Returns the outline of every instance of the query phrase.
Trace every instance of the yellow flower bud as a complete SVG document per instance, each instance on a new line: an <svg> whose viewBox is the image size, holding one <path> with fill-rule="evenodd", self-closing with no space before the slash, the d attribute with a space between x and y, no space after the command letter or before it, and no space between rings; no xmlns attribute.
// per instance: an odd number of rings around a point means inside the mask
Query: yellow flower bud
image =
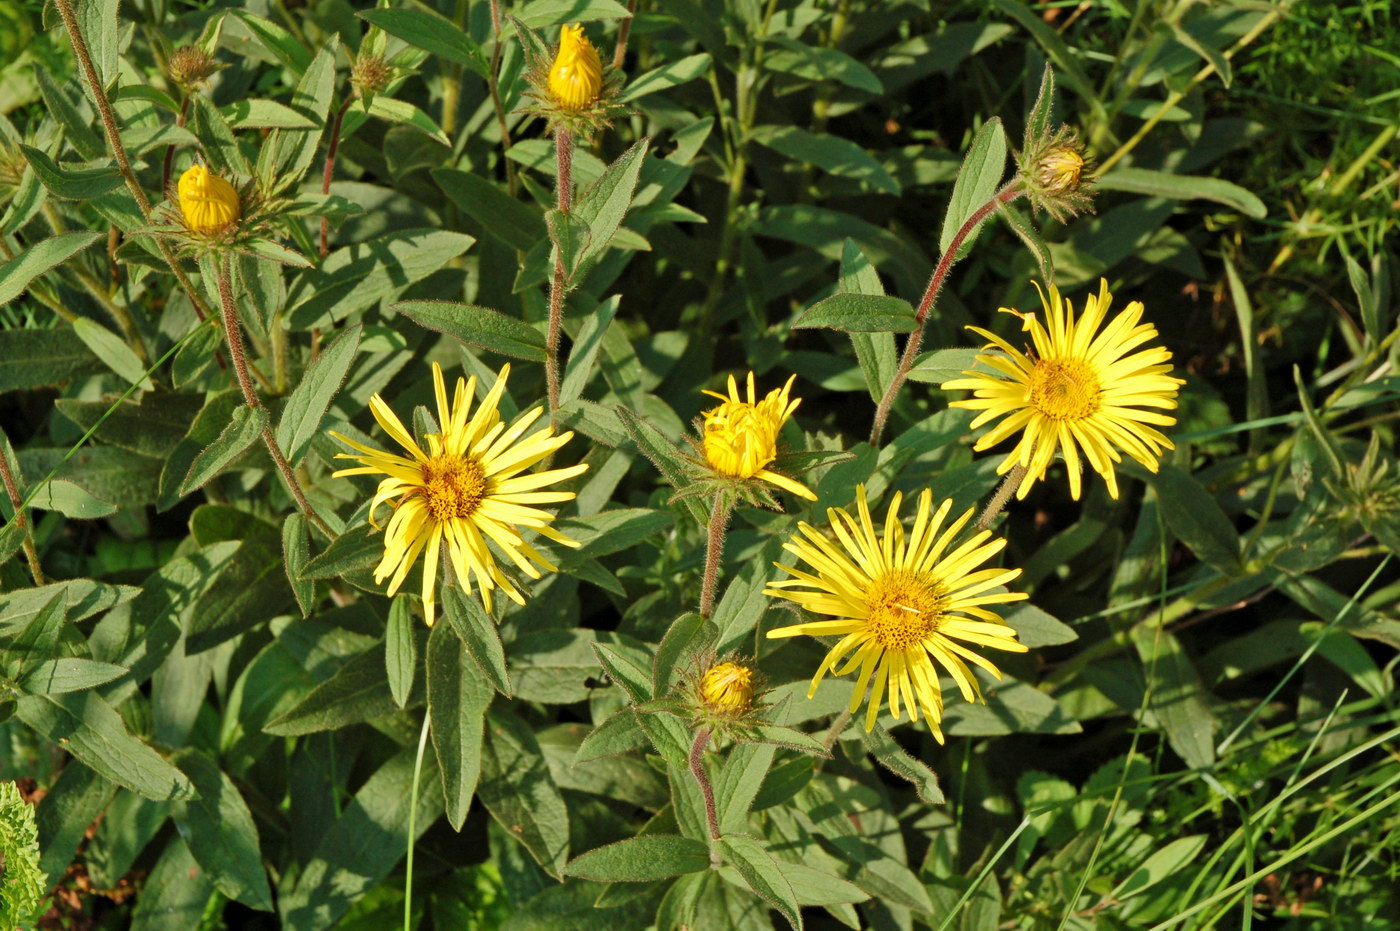
<svg viewBox="0 0 1400 931"><path fill-rule="evenodd" d="M598 53L586 36L580 23L562 28L559 48L548 75L548 87L557 104L565 110L583 110L594 103L602 88L602 66Z"/></svg>
<svg viewBox="0 0 1400 931"><path fill-rule="evenodd" d="M195 164L180 177L178 184L178 201L187 224L192 231L208 234L218 233L240 218L240 204L237 192L227 180L211 173L201 164Z"/></svg>
<svg viewBox="0 0 1400 931"><path fill-rule="evenodd" d="M1045 194L1058 195L1073 191L1078 187L1085 162L1083 156L1072 146L1056 146L1045 153L1036 165L1036 179Z"/></svg>
<svg viewBox="0 0 1400 931"><path fill-rule="evenodd" d="M732 662L723 662L713 666L705 672L700 681L700 696L705 705L712 711L733 716L738 716L748 711L752 706L754 673L749 667Z"/></svg>

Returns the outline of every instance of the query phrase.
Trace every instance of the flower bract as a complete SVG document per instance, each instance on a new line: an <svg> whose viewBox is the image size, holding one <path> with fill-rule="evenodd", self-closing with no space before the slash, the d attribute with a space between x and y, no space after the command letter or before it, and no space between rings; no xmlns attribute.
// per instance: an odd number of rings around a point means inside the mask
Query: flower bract
<svg viewBox="0 0 1400 931"><path fill-rule="evenodd" d="M471 410L477 379L459 379L450 404L440 366L433 364L439 432L427 434L425 450L377 393L369 402L375 419L408 456L380 451L332 431L332 435L357 452L337 457L356 460L362 465L338 471L334 475L384 474L370 508L371 523L380 505L392 502L394 510L384 532L385 553L375 572L376 583L389 578L388 595L395 594L420 554L424 555L422 594L427 622L432 625L435 615L435 589L441 549L446 549L458 582L470 593L473 579L488 613L492 607L492 591L498 587L520 605L525 599L500 568L488 541L530 579L542 577L536 565L555 572L558 568L522 537L524 527L567 547L579 544L549 526L556 516L534 505L563 503L576 497L573 492L545 488L584 473L586 464L531 473L525 471L565 445L574 433L555 435L549 426L525 435L544 410L536 407L507 426L497 410L510 371L507 364L475 411Z"/></svg>
<svg viewBox="0 0 1400 931"><path fill-rule="evenodd" d="M973 449L982 451L1021 431L1017 444L997 468L1002 475L1018 464L1028 470L1016 494L1023 499L1033 484L1044 477L1058 450L1068 466L1071 496L1077 500L1081 490L1081 454L1106 480L1111 497L1119 496L1115 467L1123 451L1154 472L1161 452L1174 446L1156 427L1176 424L1175 418L1159 411L1175 409L1181 379L1172 377L1171 353L1162 346L1138 348L1159 338L1155 327L1142 321L1143 303L1134 301L1105 326L1111 295L1104 280L1097 295L1086 298L1083 314L1076 318L1070 305L1053 285L1042 297L1046 320L1002 308L1020 317L1034 344L1023 351L1004 339L979 327L968 327L1001 352L980 354L976 358L992 372L964 371L965 377L942 383L942 388L973 390L974 398L952 402L953 407L982 411L971 423L973 429L998 418L1005 418L978 440Z"/></svg>
<svg viewBox="0 0 1400 931"><path fill-rule="evenodd" d="M177 189L179 206L187 224L192 231L205 234L217 233L237 221L240 216L240 204L238 192L228 181L212 173L203 164L195 164L181 175Z"/></svg>
<svg viewBox="0 0 1400 931"><path fill-rule="evenodd" d="M848 710L855 713L874 679L864 726L871 731L887 695L892 715L898 720L903 706L916 721L920 707L939 741L943 705L938 667L946 671L969 702L981 695L969 662L1000 678L999 670L971 647L978 646L1025 653L1016 633L987 606L1025 599L1025 593L992 591L1018 577L1020 569L978 568L1006 545L984 530L951 547L974 513L969 510L944 527L952 502L946 499L934 510L931 490L921 492L914 523L907 536L898 516L902 495L894 494L880 534L873 522L863 486L856 487L857 519L841 508L827 511L833 540L805 521L783 548L811 568L777 565L792 577L772 583L765 594L793 601L808 611L828 617L771 630L768 638L833 635L841 637L817 670L809 689L810 698L828 671L840 676L859 669Z"/></svg>
<svg viewBox="0 0 1400 931"><path fill-rule="evenodd" d="M703 413L702 444L705 461L716 474L731 479L761 479L808 500L816 500L816 495L799 482L767 468L778 455L777 442L782 427L800 403L800 399L790 399L789 393L796 376L791 376L783 388L770 391L761 401L757 398L754 374L750 371L747 381L747 401L741 396L735 377L728 377L728 395L707 391L703 392L721 400L721 405Z"/></svg>
<svg viewBox="0 0 1400 931"><path fill-rule="evenodd" d="M548 74L548 89L558 105L566 110L582 110L594 103L603 87L602 64L597 51L585 35L582 24L562 27L559 47Z"/></svg>

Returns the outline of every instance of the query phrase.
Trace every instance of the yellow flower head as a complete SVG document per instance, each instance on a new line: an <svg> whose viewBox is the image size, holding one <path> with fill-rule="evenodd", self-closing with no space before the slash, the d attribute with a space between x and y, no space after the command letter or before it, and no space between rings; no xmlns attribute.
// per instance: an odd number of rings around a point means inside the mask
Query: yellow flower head
<svg viewBox="0 0 1400 931"><path fill-rule="evenodd" d="M754 374L750 371L747 381L747 401L742 400L735 377L728 378L728 396L707 390L703 393L722 400L721 405L703 413L702 446L707 464L719 475L733 479L761 479L809 500L816 500L816 495L799 482L765 468L777 457L777 442L782 427L800 403L800 399L788 399L795 375L781 388L770 391L760 402L756 397Z"/></svg>
<svg viewBox="0 0 1400 931"><path fill-rule="evenodd" d="M240 203L238 193L228 181L209 172L205 166L197 163L184 172L178 182L178 201L188 227L197 233L210 234L220 232L240 218Z"/></svg>
<svg viewBox="0 0 1400 931"><path fill-rule="evenodd" d="M699 690L701 699L709 711L732 717L743 715L752 707L754 687L754 672L748 666L727 661L711 666L700 679Z"/></svg>
<svg viewBox="0 0 1400 931"><path fill-rule="evenodd" d="M1036 168L1037 180L1043 192L1053 195L1061 195L1076 189L1079 185L1086 161L1075 147L1068 145L1060 145L1049 150L1038 162Z"/></svg>
<svg viewBox="0 0 1400 931"><path fill-rule="evenodd" d="M580 24L562 27L559 48L548 74L549 91L559 106L567 110L583 110L594 103L603 87L602 66L598 53L586 36Z"/></svg>
<svg viewBox="0 0 1400 931"><path fill-rule="evenodd" d="M506 365L474 413L476 378L457 380L455 395L449 405L440 365L432 364L440 433L427 434L425 451L377 393L370 400L371 411L382 428L408 453L407 457L374 449L333 431L332 436L358 452L336 456L358 461L362 466L338 471L333 475L384 474L370 509L372 524L379 505L392 501L394 510L385 530L385 553L375 572L376 583L390 577L387 595L395 594L420 554L425 554L422 594L428 625L435 620L435 585L441 550L445 546L458 581L469 594L474 578L487 612L491 612L491 592L497 587L520 605L525 600L499 567L488 540L522 572L534 580L542 577L535 564L554 572L558 569L520 535L524 527L567 547L580 545L549 526L556 516L533 505L561 503L575 498L574 492L541 489L584 473L586 464L527 474L526 470L562 447L573 437L572 431L556 436L550 426L524 436L544 410L538 406L507 427L497 409L511 368Z"/></svg>
<svg viewBox="0 0 1400 931"><path fill-rule="evenodd" d="M985 450L1021 430L1020 440L997 468L1002 475L1018 464L1028 470L1017 495L1023 499L1034 482L1043 478L1057 450L1062 452L1068 469L1071 494L1077 501L1081 487L1081 450L1092 468L1105 477L1111 497L1118 498L1115 466L1124 451L1152 472L1157 470L1159 453L1174 446L1155 426L1172 426L1176 418L1157 412L1177 408L1177 390L1185 381L1171 376L1171 352L1160 346L1133 351L1159 337L1154 326L1142 322L1143 304L1133 301L1102 330L1112 296L1103 280L1098 294L1086 299L1083 314L1076 320L1071 307L1054 286L1041 296L1045 311L1045 324L1032 315L1001 308L1020 317L1034 344L1024 352L987 330L968 326L1002 352L976 356L994 372L963 372L967 377L944 382L942 388L973 390L975 398L953 402L951 406L982 411L970 425L973 429L999 417L1006 417L975 444L974 450Z"/></svg>
<svg viewBox="0 0 1400 931"><path fill-rule="evenodd" d="M810 566L810 570L777 564L793 578L773 582L765 594L793 601L807 610L833 619L806 622L769 631L768 638L835 635L842 638L830 651L811 681L809 699L829 670L840 676L860 668L848 709L854 714L874 678L865 725L871 731L887 694L893 717L901 716L901 701L915 721L921 706L934 736L941 742L942 694L934 660L948 672L968 702L980 697L980 689L968 663L978 665L1000 679L1000 671L968 644L1021 653L1028 649L1016 641L1017 633L986 606L1025 599L1025 593L990 591L1018 577L1020 569L976 568L1001 551L1006 542L983 529L950 551L950 546L973 515L972 509L942 528L953 502L945 499L934 512L931 490L921 492L915 521L907 537L898 516L902 495L895 493L880 536L873 524L863 485L855 490L859 521L842 508L827 510L834 540L804 521L783 548Z"/></svg>

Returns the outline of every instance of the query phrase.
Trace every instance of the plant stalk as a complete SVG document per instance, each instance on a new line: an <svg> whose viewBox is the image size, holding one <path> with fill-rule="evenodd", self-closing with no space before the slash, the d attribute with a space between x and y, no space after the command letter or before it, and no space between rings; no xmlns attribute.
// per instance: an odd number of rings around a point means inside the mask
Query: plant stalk
<svg viewBox="0 0 1400 931"><path fill-rule="evenodd" d="M625 58L630 33L638 4L638 0L628 0L627 9L627 15L622 19L619 29L619 35L613 58L612 65L613 69L621 69ZM497 1L493 0L493 5Z"/></svg>
<svg viewBox="0 0 1400 931"><path fill-rule="evenodd" d="M230 356L240 388L247 406L255 409L261 406L249 374L236 307L233 296L228 259L218 261L217 281L222 313L222 319ZM280 448L270 426L265 425L261 435L274 463L301 511L328 538L334 538L335 534L315 510L307 498L298 480Z"/></svg>
<svg viewBox="0 0 1400 931"><path fill-rule="evenodd" d="M708 829L712 840L720 840L720 835L714 791L704 767L704 753L711 735L709 729L702 726L697 730L689 755L690 770L700 787L704 799ZM715 855L712 850L712 860Z"/></svg>
<svg viewBox="0 0 1400 931"><path fill-rule="evenodd" d="M546 375L549 405L551 413L557 412L560 405L561 380L558 359L563 317L565 289L565 273L562 254L556 254L549 294L549 311L546 341ZM567 213L571 210L573 188L572 175L573 137L570 131L561 126L555 129L555 142L557 177L557 207L562 212Z"/></svg>
<svg viewBox="0 0 1400 931"><path fill-rule="evenodd" d="M429 729L430 716L425 711L423 724L421 729L417 748L411 792L407 843L404 915L403 931L411 931L411 913L414 851L416 844L416 820L418 796L421 771Z"/></svg>
<svg viewBox="0 0 1400 931"><path fill-rule="evenodd" d="M725 492L719 491L715 496L708 526L706 556L699 609L700 616L705 619L709 619L713 613L715 603L720 564L728 522L732 509L732 504L726 497Z"/></svg>
<svg viewBox="0 0 1400 931"><path fill-rule="evenodd" d="M501 139L502 159L506 175L508 193L513 197L517 194L518 182L513 164L506 154L511 146L510 134L505 110L499 87L499 73L502 56L500 0L491 0L490 7L493 26L494 42L488 76L488 86L497 120Z"/></svg>
<svg viewBox="0 0 1400 931"><path fill-rule="evenodd" d="M878 405L870 437L870 446L877 446L896 397L914 363L922 343L925 324L965 239L1002 204L1008 204L1024 194L1019 177L1015 177L987 202L977 209L957 231L934 270L916 312L916 327L909 335L895 375Z"/></svg>
<svg viewBox="0 0 1400 931"><path fill-rule="evenodd" d="M23 535L22 546L30 571L36 586L41 586L46 583L33 539L30 525L27 519L17 480L10 466L8 454L10 450L9 438L5 438L4 448L0 450L0 474L8 497L14 509L14 520L20 527ZM0 431L0 438L5 435Z"/></svg>
<svg viewBox="0 0 1400 931"><path fill-rule="evenodd" d="M998 514L1003 510L1010 499L1019 489L1028 469L1017 462L1006 475L992 497L979 516L976 523L976 529L980 531L988 529Z"/></svg>
<svg viewBox="0 0 1400 931"><path fill-rule="evenodd" d="M356 96L352 93L347 95L343 103L337 110L333 119L322 179L322 195L328 194L339 144L344 115ZM320 230L319 253L323 261L328 254L328 218L323 215L320 219Z"/></svg>

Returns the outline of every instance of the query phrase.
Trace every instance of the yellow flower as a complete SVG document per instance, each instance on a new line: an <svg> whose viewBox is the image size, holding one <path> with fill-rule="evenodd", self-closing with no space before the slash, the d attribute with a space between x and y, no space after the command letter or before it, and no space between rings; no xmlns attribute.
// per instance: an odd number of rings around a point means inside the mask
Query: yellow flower
<svg viewBox="0 0 1400 931"><path fill-rule="evenodd" d="M765 468L777 458L777 441L782 427L800 403L800 399L789 400L789 393L796 376L791 376L783 388L770 391L761 402L757 400L754 376L750 371L747 381L747 402L741 399L735 378L731 375L728 380L728 396L707 390L702 392L723 401L719 406L703 413L702 447L707 463L718 475L735 479L761 479L809 500L816 500L816 495L799 482Z"/></svg>
<svg viewBox="0 0 1400 931"><path fill-rule="evenodd" d="M425 554L422 595L428 625L435 620L435 581L444 542L459 584L470 594L473 577L487 611L491 611L491 591L499 586L508 597L523 606L525 599L499 568L487 539L532 580L542 576L533 563L555 572L558 568L522 538L518 528L528 528L566 547L580 545L549 526L556 516L531 505L559 503L574 499L574 492L539 490L584 473L586 463L525 475L525 470L565 445L574 433L554 436L552 426L524 435L544 410L537 407L506 426L497 409L510 371L507 364L473 414L476 378L458 379L454 398L449 406L440 366L432 364L440 432L426 435L426 452L377 393L370 400L371 411L382 428L410 455L406 457L373 449L333 431L333 436L358 452L336 456L361 462L362 466L338 471L333 475L385 474L371 505L371 523L380 504L393 501L394 512L385 529L385 554L375 572L376 583L390 577L387 595L395 594L420 554Z"/></svg>
<svg viewBox="0 0 1400 931"><path fill-rule="evenodd" d="M1175 425L1176 418L1143 408L1175 409L1177 391L1184 381L1171 376L1171 353L1159 345L1133 353L1134 349L1159 337L1155 327L1141 322L1143 303L1134 301L1100 331L1112 299L1104 280L1097 296L1087 297L1083 314L1076 321L1071 307L1054 286L1040 296L1046 312L1046 325L1033 315L1001 308L1020 317L1035 346L1024 353L988 330L968 326L1005 354L979 354L976 359L996 372L964 372L968 377L944 382L942 388L974 390L975 398L953 402L953 407L983 411L970 425L974 429L996 418L1007 417L974 444L979 452L1022 430L1020 440L996 470L1002 475L1018 464L1028 469L1017 495L1023 499L1035 481L1043 478L1057 450L1062 451L1068 470L1072 498L1080 497L1080 449L1092 468L1105 477L1111 497L1119 496L1114 465L1124 451L1153 472L1161 451L1174 445L1153 426Z"/></svg>
<svg viewBox="0 0 1400 931"><path fill-rule="evenodd" d="M595 102L603 86L601 62L598 53L586 36L580 24L562 27L559 48L548 75L548 87L558 106L568 110L583 110Z"/></svg>
<svg viewBox="0 0 1400 931"><path fill-rule="evenodd" d="M1039 161L1036 166L1037 180L1042 190L1046 193L1057 195L1071 191L1078 187L1085 164L1084 157L1073 147L1066 144L1050 149Z"/></svg>
<svg viewBox="0 0 1400 931"><path fill-rule="evenodd" d="M794 578L774 582L764 593L793 601L809 611L834 618L802 623L769 631L768 638L834 635L842 638L829 652L810 684L809 699L828 670L839 676L860 669L848 710L855 713L873 676L874 683L866 718L866 731L872 730L886 694L895 719L901 716L901 700L914 721L921 705L933 734L941 742L942 695L934 660L946 670L969 702L981 695L968 661L1001 678L994 664L960 642L1015 652L1025 652L1014 630L985 606L1025 599L1025 593L989 591L1018 577L1021 569L976 568L1003 549L1005 541L981 530L950 551L949 547L972 516L970 509L939 533L953 503L946 499L933 513L931 490L921 492L916 518L907 538L898 517L902 495L895 493L886 517L882 537L877 534L862 485L855 490L859 522L842 509L827 510L834 541L804 521L783 548L811 566L811 571L777 564Z"/></svg>
<svg viewBox="0 0 1400 931"><path fill-rule="evenodd" d="M195 164L182 174L178 182L178 201L186 222L190 229L196 232L208 234L217 233L240 218L240 205L238 193L228 181L211 173L201 164Z"/></svg>
<svg viewBox="0 0 1400 931"><path fill-rule="evenodd" d="M732 662L723 662L710 667L702 676L699 687L701 699L709 710L729 716L742 715L752 707L754 672L747 666Z"/></svg>

